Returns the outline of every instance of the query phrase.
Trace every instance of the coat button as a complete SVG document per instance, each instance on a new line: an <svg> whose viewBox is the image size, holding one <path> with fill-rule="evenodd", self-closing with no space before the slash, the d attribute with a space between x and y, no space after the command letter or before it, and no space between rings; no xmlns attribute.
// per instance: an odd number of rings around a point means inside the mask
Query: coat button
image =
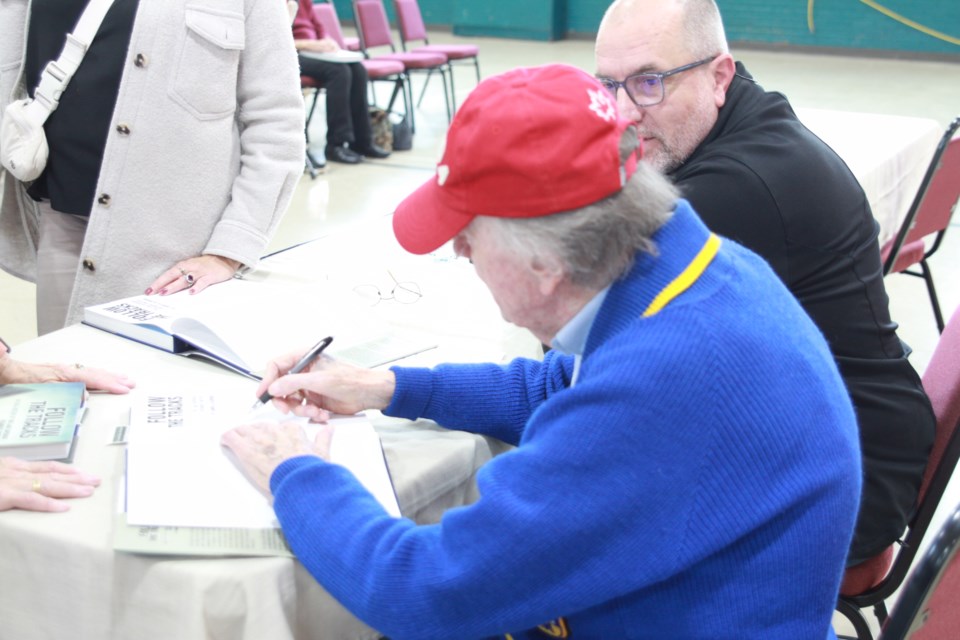
<svg viewBox="0 0 960 640"><path fill-rule="evenodd" d="M110 205L111 199L110 195L104 193L97 198L97 202L101 205L107 207Z"/></svg>
<svg viewBox="0 0 960 640"><path fill-rule="evenodd" d="M119 134L124 135L130 135L130 129L127 124L121 123L116 126L116 130Z"/></svg>
<svg viewBox="0 0 960 640"><path fill-rule="evenodd" d="M81 262L84 269L91 272L95 272L95 266L93 261L89 259L85 259Z"/></svg>
<svg viewBox="0 0 960 640"><path fill-rule="evenodd" d="M145 68L148 63L147 57L143 53L138 53L135 57L134 62L135 66L139 68Z"/></svg>

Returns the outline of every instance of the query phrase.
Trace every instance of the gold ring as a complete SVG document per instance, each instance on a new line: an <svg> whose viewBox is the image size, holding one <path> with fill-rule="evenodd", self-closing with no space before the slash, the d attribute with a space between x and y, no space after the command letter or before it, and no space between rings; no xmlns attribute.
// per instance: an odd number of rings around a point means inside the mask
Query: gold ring
<svg viewBox="0 0 960 640"><path fill-rule="evenodd" d="M41 491L42 485L42 481L39 479L34 479L32 483L32 487L31 490L38 493Z"/></svg>

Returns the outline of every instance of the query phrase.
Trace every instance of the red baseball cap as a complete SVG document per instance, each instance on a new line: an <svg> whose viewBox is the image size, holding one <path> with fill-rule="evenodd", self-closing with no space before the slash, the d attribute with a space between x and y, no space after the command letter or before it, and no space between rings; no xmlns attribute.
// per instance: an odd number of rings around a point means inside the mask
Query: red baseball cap
<svg viewBox="0 0 960 640"><path fill-rule="evenodd" d="M447 134L445 151L434 176L404 200L394 212L393 229L400 244L410 253L421 254L433 251L454 237L478 215L518 218L538 217L585 207L619 191L634 171L641 149L621 167L619 148L622 133L631 123L619 116L614 98L589 74L572 66L555 64L517 69L483 80L472 92L456 114Z"/></svg>

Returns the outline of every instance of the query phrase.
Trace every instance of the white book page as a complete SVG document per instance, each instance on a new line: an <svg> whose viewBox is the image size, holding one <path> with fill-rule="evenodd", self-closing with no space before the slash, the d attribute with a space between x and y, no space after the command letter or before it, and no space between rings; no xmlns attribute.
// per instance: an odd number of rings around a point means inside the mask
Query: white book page
<svg viewBox="0 0 960 640"><path fill-rule="evenodd" d="M365 58L360 52L338 49L339 50L328 52L320 52L300 50L297 53L302 56L330 62L341 63L346 63L359 62Z"/></svg>
<svg viewBox="0 0 960 640"><path fill-rule="evenodd" d="M267 406L251 414L253 387L246 392L215 390L208 393L164 391L157 393L138 391L135 395L128 440L127 463L127 521L130 525L237 528L275 528L279 526L269 500L246 479L219 442L221 434L236 425L261 419L290 419ZM331 448L332 462L345 465L370 490L392 515L400 515L378 437L369 421L361 416L332 421L335 429ZM306 425L311 432L316 427Z"/></svg>

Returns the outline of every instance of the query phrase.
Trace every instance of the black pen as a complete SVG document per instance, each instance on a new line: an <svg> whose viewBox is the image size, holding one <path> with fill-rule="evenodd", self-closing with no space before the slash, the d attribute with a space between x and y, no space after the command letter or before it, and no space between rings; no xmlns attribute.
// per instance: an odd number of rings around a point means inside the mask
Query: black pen
<svg viewBox="0 0 960 640"><path fill-rule="evenodd" d="M285 375L300 373L314 362L330 344L334 338L329 336L320 341L309 350L305 354ZM267 403L274 397L266 390L259 398L252 408L257 408L259 405Z"/></svg>

